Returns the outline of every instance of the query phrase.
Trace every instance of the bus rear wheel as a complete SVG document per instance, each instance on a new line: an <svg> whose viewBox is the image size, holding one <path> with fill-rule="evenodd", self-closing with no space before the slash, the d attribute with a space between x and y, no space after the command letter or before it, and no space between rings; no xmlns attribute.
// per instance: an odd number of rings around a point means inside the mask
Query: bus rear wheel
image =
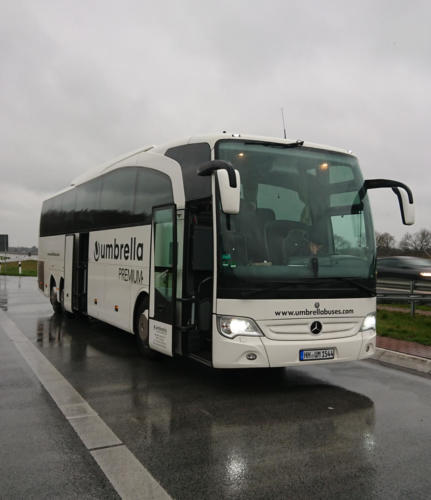
<svg viewBox="0 0 431 500"><path fill-rule="evenodd" d="M148 298L142 300L138 306L135 313L134 330L137 344L140 352L147 357L151 359L158 359L161 355L157 352L150 348L149 343L149 321Z"/></svg>
<svg viewBox="0 0 431 500"><path fill-rule="evenodd" d="M60 292L60 299L61 311L65 316L69 318L73 318L74 316L74 314L70 312L65 309L64 300L64 287L61 287Z"/></svg>
<svg viewBox="0 0 431 500"><path fill-rule="evenodd" d="M61 305L59 301L58 300L56 287L55 286L51 286L50 293L50 301L54 311L54 313L61 313L62 311Z"/></svg>

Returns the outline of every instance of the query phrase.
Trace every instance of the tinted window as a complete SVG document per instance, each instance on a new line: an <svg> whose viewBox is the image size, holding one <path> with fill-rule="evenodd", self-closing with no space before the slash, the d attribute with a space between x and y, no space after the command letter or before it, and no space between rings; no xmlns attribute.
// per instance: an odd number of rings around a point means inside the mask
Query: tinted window
<svg viewBox="0 0 431 500"><path fill-rule="evenodd" d="M138 174L136 184L136 194L134 212L143 223L151 221L152 207L173 203L173 195L171 181L167 175L151 169L143 169L138 169Z"/></svg>
<svg viewBox="0 0 431 500"><path fill-rule="evenodd" d="M239 214L228 216L220 211L220 203L216 205L219 216L219 291L221 297L239 297L238 291L252 288L257 286L267 288L267 297L274 297L274 286L270 284L299 279L323 280L341 277L353 277L369 281L374 280L374 237L367 199L360 200L359 195L363 182L357 161L353 156L321 149L307 148L284 148L277 144L228 140L216 143L216 158L231 162L241 175L242 197ZM313 287L304 282L303 289L312 298ZM279 293L287 297L298 293L294 288Z"/></svg>
<svg viewBox="0 0 431 500"><path fill-rule="evenodd" d="M121 226L142 224L151 222L152 207L173 203L173 194L171 180L166 174L151 169L135 167L127 167L110 172L99 178L92 180L53 198L46 200L43 204L40 225L40 236L45 236L75 232L84 232L97 229L103 229Z"/></svg>
<svg viewBox="0 0 431 500"><path fill-rule="evenodd" d="M211 196L211 176L206 176L202 177L197 175L196 171L199 166L211 159L211 152L209 144L205 143L196 143L175 147L166 151L165 155L175 160L181 165L183 175L186 201L188 201L205 198Z"/></svg>
<svg viewBox="0 0 431 500"><path fill-rule="evenodd" d="M75 224L74 217L76 206L76 189L71 189L62 195L63 200L62 201L62 205L63 225L67 228L67 232L73 232ZM64 226L63 229L64 232Z"/></svg>
<svg viewBox="0 0 431 500"><path fill-rule="evenodd" d="M62 215L62 197L63 196L59 195L44 202L42 211L40 227L40 231L41 235L58 234L63 231L64 225L64 221Z"/></svg>
<svg viewBox="0 0 431 500"><path fill-rule="evenodd" d="M77 186L76 191L76 208L78 211L83 210L91 211L92 210L97 210L99 207L99 196L100 192L101 182L100 178L98 178Z"/></svg>
<svg viewBox="0 0 431 500"><path fill-rule="evenodd" d="M100 178L98 178L76 187L76 210L75 215L76 217L75 222L77 228L82 228L83 230L87 230L96 226L98 221L99 203L101 182Z"/></svg>
<svg viewBox="0 0 431 500"><path fill-rule="evenodd" d="M305 205L303 201L300 200L298 192L284 187L271 185L272 184L259 184L257 194L257 208L264 208L272 210L276 220L284 220L301 221L301 217L303 213Z"/></svg>
<svg viewBox="0 0 431 500"><path fill-rule="evenodd" d="M41 236L45 236L49 234L49 208L51 201L52 200L47 200L43 202L42 209L40 224L40 234Z"/></svg>
<svg viewBox="0 0 431 500"><path fill-rule="evenodd" d="M107 174L102 177L102 186L100 202L101 218L99 222L102 226L117 225L125 225L131 223L133 218L133 211L134 197L136 182L137 169L133 167L129 168L121 168Z"/></svg>

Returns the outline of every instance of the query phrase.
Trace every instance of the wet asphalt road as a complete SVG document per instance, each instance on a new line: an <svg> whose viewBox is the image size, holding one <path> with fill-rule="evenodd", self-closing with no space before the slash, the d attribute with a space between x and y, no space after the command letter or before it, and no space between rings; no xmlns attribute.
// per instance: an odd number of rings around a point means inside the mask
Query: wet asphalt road
<svg viewBox="0 0 431 500"><path fill-rule="evenodd" d="M371 361L327 366L307 366L302 369L216 371L184 359L150 361L138 356L132 336L95 321L71 319L53 315L49 303L37 289L34 278L0 278L0 306L18 327L83 397L172 497L181 499L230 498L431 498L431 378L383 366ZM116 492L0 326L0 498L117 498Z"/></svg>

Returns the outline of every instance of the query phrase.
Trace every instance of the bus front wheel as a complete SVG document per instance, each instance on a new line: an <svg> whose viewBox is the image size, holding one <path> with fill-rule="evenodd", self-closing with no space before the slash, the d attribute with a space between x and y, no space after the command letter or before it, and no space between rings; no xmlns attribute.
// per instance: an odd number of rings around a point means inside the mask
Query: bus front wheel
<svg viewBox="0 0 431 500"><path fill-rule="evenodd" d="M156 359L160 357L159 353L150 348L149 343L149 322L148 297L140 302L136 309L134 326L135 334L136 339L139 351L147 357L151 359Z"/></svg>

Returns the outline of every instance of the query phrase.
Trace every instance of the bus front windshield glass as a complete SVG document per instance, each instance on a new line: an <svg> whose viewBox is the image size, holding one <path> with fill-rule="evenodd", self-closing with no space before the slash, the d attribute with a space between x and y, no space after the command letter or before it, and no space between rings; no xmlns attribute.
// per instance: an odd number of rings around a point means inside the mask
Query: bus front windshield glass
<svg viewBox="0 0 431 500"><path fill-rule="evenodd" d="M240 214L227 215L222 212L218 201L219 242L218 247L220 296L233 296L225 291L241 290L240 297L257 288L269 290L282 289L283 284L300 284L311 287L334 280L340 283L356 283L359 289L366 290L374 278L375 256L374 235L367 196L360 193L363 182L357 159L352 155L321 149L300 146L288 148L272 143L263 143L232 140L222 140L216 146L216 158L231 162L241 175L241 191Z"/></svg>

